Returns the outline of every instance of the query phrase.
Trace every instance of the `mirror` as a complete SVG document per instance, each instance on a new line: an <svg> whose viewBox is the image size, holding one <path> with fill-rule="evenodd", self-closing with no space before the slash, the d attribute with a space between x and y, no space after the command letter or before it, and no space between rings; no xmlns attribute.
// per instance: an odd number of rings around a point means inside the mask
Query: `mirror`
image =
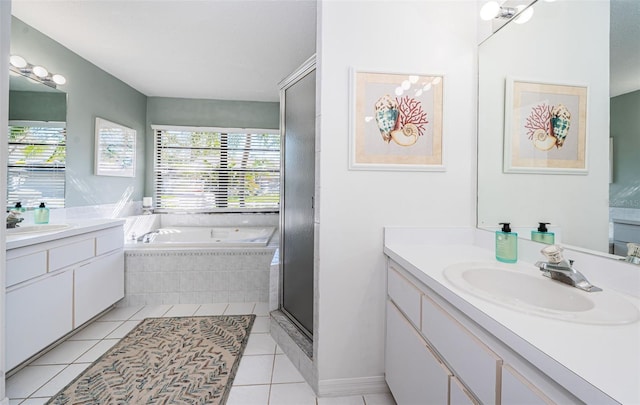
<svg viewBox="0 0 640 405"><path fill-rule="evenodd" d="M9 108L9 130L7 197L7 207L13 207L18 201L26 208L37 207L40 202L45 202L49 208L60 208L65 206L66 115L67 110L66 93L25 76L11 72L10 77Z"/></svg>
<svg viewBox="0 0 640 405"><path fill-rule="evenodd" d="M538 1L533 4L534 16L528 23L519 25L510 22L479 45L478 172L478 227L496 229L499 222L511 222L513 228L520 230L519 236L529 238L530 231L536 229L538 222L549 222L558 232L556 238L560 243L606 253L610 252L610 230L609 200L610 160L609 151L610 139L609 116L610 104L609 81L609 2ZM505 105L506 84L510 78L560 85L587 86L586 131L586 173L573 174L559 173L504 173ZM614 182L611 186L612 196L617 179L628 181L623 193L636 195L634 211L640 213L637 193L639 185L637 164L629 173L620 173L632 165L618 162L616 135L612 121ZM638 25L638 14L619 10L620 6L637 6L638 2L621 0L611 0L611 38L615 38L617 30L623 30L626 23ZM635 148L630 150L636 162L639 144L640 128L634 128ZM626 59L638 51L636 39L636 49L626 51ZM620 14L636 16L625 21L619 19ZM625 91L638 93L640 86ZM611 99L613 113L615 99ZM620 141L620 147L629 148ZM617 72L613 65L610 72Z"/></svg>

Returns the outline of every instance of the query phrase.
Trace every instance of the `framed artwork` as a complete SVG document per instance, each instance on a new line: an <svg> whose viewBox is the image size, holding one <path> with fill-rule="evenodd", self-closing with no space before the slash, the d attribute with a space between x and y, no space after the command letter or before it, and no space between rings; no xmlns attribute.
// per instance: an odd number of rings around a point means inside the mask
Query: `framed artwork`
<svg viewBox="0 0 640 405"><path fill-rule="evenodd" d="M351 120L349 169L358 170L411 170L444 171L442 137L444 76L429 74L403 74L364 72L351 69Z"/></svg>
<svg viewBox="0 0 640 405"><path fill-rule="evenodd" d="M124 126L101 118L96 118L95 127L95 174L101 176L135 177L136 140L136 130Z"/></svg>
<svg viewBox="0 0 640 405"><path fill-rule="evenodd" d="M587 174L586 143L587 86L580 85L554 84L537 82L508 78L506 84L504 151L504 173Z"/></svg>

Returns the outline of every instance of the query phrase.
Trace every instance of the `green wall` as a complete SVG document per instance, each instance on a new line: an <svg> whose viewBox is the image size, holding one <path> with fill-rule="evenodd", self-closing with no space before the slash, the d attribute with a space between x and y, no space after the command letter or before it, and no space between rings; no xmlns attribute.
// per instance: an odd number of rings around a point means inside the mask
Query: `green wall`
<svg viewBox="0 0 640 405"><path fill-rule="evenodd" d="M9 120L40 121L66 122L66 94L62 93L23 91L9 91Z"/></svg>
<svg viewBox="0 0 640 405"><path fill-rule="evenodd" d="M614 171L613 182L610 186L610 207L640 208L640 90L611 98L610 107L610 133L613 138L613 153Z"/></svg>
<svg viewBox="0 0 640 405"><path fill-rule="evenodd" d="M67 79L67 84L58 87L67 94L67 173L66 198L68 207L112 203L117 202L128 187L134 187L133 200L140 200L145 195L152 195L153 185L152 171L153 165L153 134L150 124L163 125L274 129L279 128L279 102L267 102L189 99L154 97L149 98L18 19L12 16L11 43L11 53L23 56L28 62L45 66L50 72L63 74ZM94 176L94 129L96 116L137 130L136 178Z"/></svg>
<svg viewBox="0 0 640 405"><path fill-rule="evenodd" d="M128 187L134 187L133 200L141 200L144 184L144 145L146 106L146 96L71 51L18 19L12 16L11 39L11 54L20 55L33 64L41 64L51 72L63 74L67 79L67 84L57 87L67 94L67 160L66 207L111 203L117 202ZM94 176L94 129L96 116L133 128L137 131L137 157L138 161L135 178Z"/></svg>

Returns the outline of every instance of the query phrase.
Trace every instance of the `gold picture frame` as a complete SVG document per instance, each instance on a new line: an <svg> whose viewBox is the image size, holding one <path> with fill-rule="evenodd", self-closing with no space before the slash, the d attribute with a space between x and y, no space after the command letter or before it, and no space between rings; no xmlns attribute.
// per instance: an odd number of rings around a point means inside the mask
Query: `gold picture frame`
<svg viewBox="0 0 640 405"><path fill-rule="evenodd" d="M506 91L504 143L504 173L576 174L587 174L587 111L588 87L583 85L555 84L510 78L506 80Z"/></svg>
<svg viewBox="0 0 640 405"><path fill-rule="evenodd" d="M358 71L351 69L352 101L349 169L355 170L444 171L442 134L443 130L443 110L444 76L440 74L405 74Z"/></svg>

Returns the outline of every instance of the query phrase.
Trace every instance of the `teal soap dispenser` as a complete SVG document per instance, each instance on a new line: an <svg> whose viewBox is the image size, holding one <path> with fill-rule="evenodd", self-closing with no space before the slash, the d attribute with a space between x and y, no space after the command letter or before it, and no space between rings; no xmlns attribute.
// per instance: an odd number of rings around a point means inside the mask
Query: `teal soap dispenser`
<svg viewBox="0 0 640 405"><path fill-rule="evenodd" d="M500 223L502 227L501 231L496 231L495 240L495 253L497 261L508 263L517 263L517 233L511 232L510 223Z"/></svg>
<svg viewBox="0 0 640 405"><path fill-rule="evenodd" d="M37 224L48 224L49 220L49 208L46 207L44 202L41 202L39 206L39 207L34 210L34 223Z"/></svg>
<svg viewBox="0 0 640 405"><path fill-rule="evenodd" d="M546 226L550 223L539 222L539 226L536 231L532 230L531 233L531 240L534 241L552 245L555 243L555 235L553 232L549 232Z"/></svg>

